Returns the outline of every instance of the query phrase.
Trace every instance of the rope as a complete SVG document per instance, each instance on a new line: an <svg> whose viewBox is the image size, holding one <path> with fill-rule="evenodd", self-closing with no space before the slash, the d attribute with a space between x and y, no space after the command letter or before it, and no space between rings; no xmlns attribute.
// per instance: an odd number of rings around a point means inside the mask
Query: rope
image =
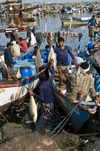
<svg viewBox="0 0 100 151"><path fill-rule="evenodd" d="M51 136L62 123L67 119L68 120L67 118L69 117L69 119L73 112L83 99L82 97L80 100L79 98L79 101L68 114L57 126L50 134L49 136ZM58 131L57 134L56 133L53 137L58 134ZM65 123L64 124L65 126ZM62 127L63 129L63 126ZM71 115L70 115L70 114L71 114Z"/></svg>
<svg viewBox="0 0 100 151"><path fill-rule="evenodd" d="M63 128L70 118L73 112L72 112L65 122L55 135L52 136L51 139L55 137L61 130Z"/></svg>
<svg viewBox="0 0 100 151"><path fill-rule="evenodd" d="M5 120L12 128L18 136L20 135L16 132L16 131L8 121L0 111L1 116L5 119Z"/></svg>

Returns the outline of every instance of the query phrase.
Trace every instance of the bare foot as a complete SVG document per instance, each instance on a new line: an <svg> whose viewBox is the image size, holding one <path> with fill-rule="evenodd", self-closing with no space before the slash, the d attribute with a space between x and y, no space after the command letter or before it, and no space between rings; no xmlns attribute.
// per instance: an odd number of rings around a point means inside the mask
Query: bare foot
<svg viewBox="0 0 100 151"><path fill-rule="evenodd" d="M8 79L9 81L14 80L13 78L9 77Z"/></svg>

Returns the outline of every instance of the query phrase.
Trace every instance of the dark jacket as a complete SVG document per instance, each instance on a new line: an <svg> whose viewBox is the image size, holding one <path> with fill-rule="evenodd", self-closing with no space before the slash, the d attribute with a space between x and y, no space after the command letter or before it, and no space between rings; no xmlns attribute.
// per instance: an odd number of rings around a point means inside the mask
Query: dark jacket
<svg viewBox="0 0 100 151"><path fill-rule="evenodd" d="M42 101L42 102L48 104L46 103L51 103L55 100L54 99L52 88L52 83L54 76L54 68L52 65L52 73L48 80L42 83L39 88L39 93L41 94L37 95L36 93L34 97Z"/></svg>
<svg viewBox="0 0 100 151"><path fill-rule="evenodd" d="M10 66L11 68L11 64L13 64L13 61L11 51L9 49L5 49L4 52L4 56L5 62L9 68Z"/></svg>

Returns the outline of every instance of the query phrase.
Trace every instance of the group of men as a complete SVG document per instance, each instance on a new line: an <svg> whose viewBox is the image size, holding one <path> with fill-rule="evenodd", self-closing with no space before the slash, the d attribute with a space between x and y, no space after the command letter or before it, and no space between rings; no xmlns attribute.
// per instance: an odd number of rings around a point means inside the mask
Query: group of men
<svg viewBox="0 0 100 151"><path fill-rule="evenodd" d="M74 103L76 101L79 99L79 92L82 91L83 93L83 97L87 96L89 92L90 91L93 98L95 97L95 93L94 82L92 78L88 73L90 69L90 67L88 63L86 62L80 61L78 66L77 67L77 62L78 62L73 54L70 50L68 46L64 46L64 41L63 37L59 37L58 42L59 44L60 45L53 49L56 54L57 58L57 66L60 79L59 80L59 89L64 84L68 85L67 84L68 81L70 84L70 88L67 88L66 91L66 95L70 101ZM30 95L32 95L36 98L41 100L43 103L44 124L45 129L44 134L45 135L47 135L47 125L51 125L54 126L58 125L58 124L60 120L60 116L58 111L58 107L54 100L54 98L52 90L52 83L54 76L54 60L51 60L52 70L51 76L47 79L47 77L45 73L44 72L39 75L39 77L42 83L39 88L39 92L40 94L38 95L31 91L30 90ZM11 44L9 43L7 44L7 48L5 51L5 63L7 64L8 68L8 80L12 80L11 76L13 73L13 69L12 71L13 65L13 61L11 55ZM77 69L77 74L74 74L68 75L68 52L74 61L75 65ZM20 41L19 43L22 47L21 42L23 41L20 37L19 39ZM50 47L52 47L52 43L50 43ZM19 42L15 40L17 39L14 40L17 42Z"/></svg>
<svg viewBox="0 0 100 151"><path fill-rule="evenodd" d="M29 46L34 45L35 42L36 44L36 41L34 37L32 36L31 35L31 31L30 27L27 27L27 32L26 30L27 34L27 37L28 41L26 44L25 40L22 39L22 37L18 37L18 34L14 31L16 30L12 30L11 34L11 38L9 43L7 43L7 47L4 51L4 56L5 62L7 66L7 70L8 68L7 72L8 76L8 80L15 80L12 78L14 74L13 65L13 61L12 57L19 57L19 56L27 51Z"/></svg>
<svg viewBox="0 0 100 151"><path fill-rule="evenodd" d="M57 66L60 78L59 81L59 87L60 89L62 85L65 84L67 85L67 81L69 85L70 83L70 88L67 88L66 86L66 95L69 101L73 102L71 103L76 103L79 98L79 92L82 91L83 93L83 98L87 96L88 96L89 90L91 94L94 99L96 94L95 95L94 81L90 75L88 73L90 69L90 67L88 63L83 61L79 62L79 65L77 65L77 62L73 54L70 50L68 46L64 46L64 41L63 37L61 37L58 39L59 47L58 45L55 49L54 47L54 52L56 53L57 59ZM48 80L45 73L41 73L39 76L40 79L42 83L39 88L39 92L40 94L38 95L31 91L30 90L30 95L32 95L36 98L41 100L43 103L44 124L44 129L45 127L44 134L45 135L47 136L47 125L50 125L55 126L59 124L60 118L57 106L54 100L54 98L52 90L52 83L54 76L54 60L51 60L52 69L52 73ZM77 73L78 74L74 74L68 75L68 52L74 61L76 68L78 68ZM52 42L50 45L51 48L52 44Z"/></svg>

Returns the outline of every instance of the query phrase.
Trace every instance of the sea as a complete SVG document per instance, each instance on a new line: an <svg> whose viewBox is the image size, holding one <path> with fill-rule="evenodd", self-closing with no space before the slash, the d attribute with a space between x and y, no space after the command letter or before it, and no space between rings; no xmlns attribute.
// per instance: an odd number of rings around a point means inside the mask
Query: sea
<svg viewBox="0 0 100 151"><path fill-rule="evenodd" d="M38 28L37 32L43 32L45 31L46 17L47 19L47 27L46 32L50 32L63 31L69 31L70 27L68 26L63 26L60 18L63 15L61 14L48 14L50 15L42 16L43 17L38 16L34 16L35 20L36 20L37 28ZM82 47L80 48L84 49L85 47L85 46L89 40L88 31L88 30L87 26L83 25L85 26L81 26L77 25L79 26L73 27L71 32L83 33L83 37L79 43L79 38L75 38L74 41L71 41L71 35L69 34L68 40L67 44L65 41L65 45L67 45L71 47L73 52L74 49L77 49L80 44L81 44ZM11 40L7 38L6 39L5 32L0 33L0 45L2 45L6 46L7 42L8 42ZM8 27L9 27L9 18L5 19L1 18L0 21L0 29L4 29ZM79 17L77 18L86 17L92 17L92 13L83 13L77 14L79 13L75 13L74 12L73 17ZM18 32L18 35L23 38L25 39L26 37L26 32ZM44 47L48 44L46 40L44 40L46 41L41 44L41 48L46 48Z"/></svg>

